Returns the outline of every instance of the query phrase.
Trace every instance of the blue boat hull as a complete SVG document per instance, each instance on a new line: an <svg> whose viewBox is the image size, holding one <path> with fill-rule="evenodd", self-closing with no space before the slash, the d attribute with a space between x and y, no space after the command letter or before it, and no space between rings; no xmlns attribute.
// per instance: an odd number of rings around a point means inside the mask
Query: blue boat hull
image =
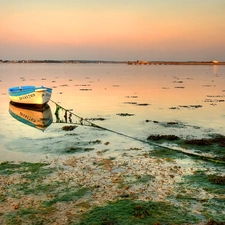
<svg viewBox="0 0 225 225"><path fill-rule="evenodd" d="M32 86L19 86L15 87L12 87L8 89L9 96L11 101L15 103L24 104L42 105L47 103L50 100L52 92L52 90L53 89L42 86L40 87Z"/></svg>

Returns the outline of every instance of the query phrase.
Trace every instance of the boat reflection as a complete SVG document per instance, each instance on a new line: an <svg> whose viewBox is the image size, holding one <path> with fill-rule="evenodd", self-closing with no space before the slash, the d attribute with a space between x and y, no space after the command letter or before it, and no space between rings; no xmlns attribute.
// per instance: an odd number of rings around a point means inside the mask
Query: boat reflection
<svg viewBox="0 0 225 225"><path fill-rule="evenodd" d="M49 126L50 126L53 121L53 119L51 109L49 105L47 104L46 104L41 107L36 108L25 104L23 105L10 102L9 105L9 112L13 118L14 117L17 120L25 124L43 131Z"/></svg>

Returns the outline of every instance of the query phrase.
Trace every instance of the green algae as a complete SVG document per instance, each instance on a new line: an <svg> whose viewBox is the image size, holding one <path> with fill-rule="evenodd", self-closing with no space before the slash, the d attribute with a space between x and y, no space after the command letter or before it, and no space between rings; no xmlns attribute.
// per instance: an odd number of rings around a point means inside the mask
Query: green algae
<svg viewBox="0 0 225 225"><path fill-rule="evenodd" d="M22 174L29 173L30 175L31 176L27 175L28 180L29 179L33 179L32 180L38 177L38 175L41 176L46 175L52 172L53 172L53 170L49 168L42 168L47 166L50 164L42 163L32 163L24 162L17 164L19 163L8 162L8 161L0 164L0 175L10 175L15 173Z"/></svg>
<svg viewBox="0 0 225 225"><path fill-rule="evenodd" d="M9 163L11 162L5 161L7 162L2 162L0 165L0 175L10 175L19 171L16 171L21 168L21 164Z"/></svg>
<svg viewBox="0 0 225 225"><path fill-rule="evenodd" d="M183 176L184 182L179 184L182 184L186 186L186 188L188 188L192 189L197 188L202 189L210 194L225 194L225 185L223 184L217 184L213 182L212 181L212 177L217 177L217 175L215 174L211 174L207 175L205 171L195 171L194 174Z"/></svg>
<svg viewBox="0 0 225 225"><path fill-rule="evenodd" d="M5 216L5 221L7 225L13 225L34 224L36 225L51 224L51 221L52 222L48 215L54 211L54 208L50 207L48 208L23 208L7 213L6 218Z"/></svg>
<svg viewBox="0 0 225 225"><path fill-rule="evenodd" d="M1 193L0 196L0 203L5 201L6 199L6 195Z"/></svg>
<svg viewBox="0 0 225 225"><path fill-rule="evenodd" d="M159 158L163 158L178 159L185 159L189 157L190 156L188 156L181 152L168 149L158 148L160 147L156 148L153 151L149 152L149 155L152 156Z"/></svg>
<svg viewBox="0 0 225 225"><path fill-rule="evenodd" d="M74 223L72 224L87 225L91 224L94 225L125 225L130 224L128 225L147 224L155 224L159 223L164 224L174 224L195 223L199 221L197 217L192 215L187 211L185 211L173 205L167 203L159 202L153 202L151 201L147 202L139 201L123 200L119 200L115 202L109 202L109 204L105 206L95 208L87 213L83 214L80 223Z"/></svg>
<svg viewBox="0 0 225 225"><path fill-rule="evenodd" d="M39 180L39 182L21 182L18 184L14 184L14 189L16 194L17 193L21 195L28 195L32 194L37 195L44 193L45 194L49 194L53 193L57 190L59 189L60 185L63 186L67 183L63 182L60 182L56 181L48 183L42 183L44 182Z"/></svg>
<svg viewBox="0 0 225 225"><path fill-rule="evenodd" d="M62 192L59 192L55 194L55 197L48 201L44 201L43 204L44 207L48 207L53 205L58 202L65 202L74 201L82 197L86 194L87 194L89 190L86 188L78 188L77 190L73 190L72 186L71 188L68 188Z"/></svg>
<svg viewBox="0 0 225 225"><path fill-rule="evenodd" d="M46 178L47 177L54 172L53 168L46 167L50 164L42 163L26 163L28 162L19 163L5 162L0 164L0 175L5 177L9 177L13 175L16 175L15 180L16 178L16 182L6 182L4 186L0 195L0 202L4 202L7 197L8 196L14 198L19 198L23 195L27 195L31 194L34 195L42 193L48 192L49 189L54 189L52 188L57 187L57 183L53 182L49 184L43 184L43 182Z"/></svg>
<svg viewBox="0 0 225 225"><path fill-rule="evenodd" d="M202 205L203 207L202 212L209 220L224 221L225 221L225 210L224 212L225 206L225 200L220 198L212 198L214 199L210 199Z"/></svg>
<svg viewBox="0 0 225 225"><path fill-rule="evenodd" d="M199 215L201 215L207 219L218 221L224 221L225 219L225 204L225 184L219 184L215 183L213 178L218 177L218 174L207 173L206 170L198 170L193 172L193 174L183 176L182 182L177 183L176 187L174 190L174 194L169 197L173 202L179 202L180 205L190 211L194 208L192 207L198 205L197 209Z"/></svg>
<svg viewBox="0 0 225 225"><path fill-rule="evenodd" d="M146 174L147 175L144 175L137 177L137 181L135 182L140 183L146 183L150 181L154 178L154 176Z"/></svg>
<svg viewBox="0 0 225 225"><path fill-rule="evenodd" d="M195 157L197 155L204 160L210 160L215 161L219 163L225 163L225 156L224 152L225 140L225 136L217 134L215 135L211 135L211 137L209 138L195 139L182 139L177 136L173 135L150 135L146 140L153 141L158 144L169 143L175 145L181 149L179 150L176 148L178 152L180 151L181 153ZM170 148L170 145L166 147ZM171 150L173 150L173 147L171 147ZM185 151L182 151L182 149L185 150ZM186 151L187 149L189 152ZM157 154L156 151L155 154Z"/></svg>
<svg viewBox="0 0 225 225"><path fill-rule="evenodd" d="M217 174L213 174L208 176L208 180L212 183L218 184L225 185L225 176L215 175Z"/></svg>

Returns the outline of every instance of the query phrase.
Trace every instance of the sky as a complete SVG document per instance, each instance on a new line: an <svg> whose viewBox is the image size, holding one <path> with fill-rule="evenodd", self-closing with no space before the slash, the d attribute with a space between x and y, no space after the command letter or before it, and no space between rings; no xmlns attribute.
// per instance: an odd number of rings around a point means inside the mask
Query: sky
<svg viewBox="0 0 225 225"><path fill-rule="evenodd" d="M31 59L38 60L50 59L55 60L65 60L69 59L78 60L115 60L120 61L137 60L188 61L186 60L207 61L216 60L225 62L225 0L110 0L7 0L0 0L0 59L5 60Z"/></svg>

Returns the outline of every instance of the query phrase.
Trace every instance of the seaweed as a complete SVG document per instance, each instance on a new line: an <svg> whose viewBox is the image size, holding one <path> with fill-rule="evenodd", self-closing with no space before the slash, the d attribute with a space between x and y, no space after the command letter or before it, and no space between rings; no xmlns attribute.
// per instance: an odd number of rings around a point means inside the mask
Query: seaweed
<svg viewBox="0 0 225 225"><path fill-rule="evenodd" d="M12 212L7 213L5 220L7 225L13 225L18 224L16 225L29 224L41 225L46 224L51 224L51 219L49 218L49 214L51 214L54 210L54 208L50 207L46 208L37 208L39 209L33 208L22 208Z"/></svg>
<svg viewBox="0 0 225 225"><path fill-rule="evenodd" d="M67 202L77 200L79 198L83 197L88 191L88 189L86 188L81 188L79 189L74 191L73 189L71 192L71 189L67 189L64 194L57 193L56 197L55 197L48 201L44 201L43 204L44 207L49 207L58 202Z"/></svg>
<svg viewBox="0 0 225 225"><path fill-rule="evenodd" d="M164 140L170 141L179 140L180 138L178 136L174 135L150 135L147 139L147 140L151 140L155 141Z"/></svg>
<svg viewBox="0 0 225 225"><path fill-rule="evenodd" d="M225 136L221 135L216 135L215 137L206 139L195 139L185 140L184 142L185 144L200 145L210 145L217 144L221 147L225 147Z"/></svg>
<svg viewBox="0 0 225 225"><path fill-rule="evenodd" d="M123 225L130 224L128 225L145 224L174 224L195 223L201 220L196 217L192 215L187 211L185 211L169 203L157 202L148 201L150 202L134 201L126 199L121 199L123 200L118 200L114 202L109 202L108 205L100 207L96 207L89 212L85 213L81 216L81 221L77 224L82 225L90 225L88 224L97 225L115 225L120 224L118 225Z"/></svg>
<svg viewBox="0 0 225 225"><path fill-rule="evenodd" d="M215 174L211 174L207 175L205 171L201 171L194 171L194 174L184 176L183 178L186 184L186 189L188 185L190 189L193 189L195 187L202 189L210 193L211 194L225 194L224 186L222 185L218 185L218 181L220 176L218 176ZM224 178L223 176L223 178L222 181Z"/></svg>
<svg viewBox="0 0 225 225"><path fill-rule="evenodd" d="M225 163L224 147L225 143L225 136L221 135L215 135L215 136L211 138L193 139L186 139L188 140L181 139L177 136L172 134L168 135L152 135L148 136L147 140L149 141L153 141L162 143L164 141L168 141L172 142L177 145L180 146L180 149L175 149L168 147L168 151L170 149L175 151L179 151L186 155L189 155L193 157L197 157L202 159L203 160L214 161L212 162L219 163ZM190 151L185 151L188 149ZM205 154L203 153L207 153L207 155ZM194 147L197 146L197 148Z"/></svg>
<svg viewBox="0 0 225 225"><path fill-rule="evenodd" d="M184 159L188 157L187 155L182 153L182 152L161 148L154 148L154 150L149 152L149 155L159 158L170 159L170 160L175 159Z"/></svg>
<svg viewBox="0 0 225 225"><path fill-rule="evenodd" d="M139 176L137 177L137 181L135 182L142 183L146 183L150 181L154 178L154 176L146 174L146 175Z"/></svg>
<svg viewBox="0 0 225 225"><path fill-rule="evenodd" d="M19 163L8 162L4 162L0 164L0 175L10 175L14 173L20 173L18 174L29 172L29 174L23 176L32 179L32 175L36 176L42 176L49 173L53 172L53 170L49 168L41 168L46 166L50 164L42 163L32 163L24 162L19 164Z"/></svg>
<svg viewBox="0 0 225 225"><path fill-rule="evenodd" d="M19 164L13 163L6 161L7 162L0 163L0 175L10 175L17 172L18 171L16 170L21 168L21 165Z"/></svg>
<svg viewBox="0 0 225 225"><path fill-rule="evenodd" d="M205 225L225 225L225 222L220 222L213 220L208 221Z"/></svg>
<svg viewBox="0 0 225 225"><path fill-rule="evenodd" d="M225 185L225 176L211 175L210 176L209 174L208 179L211 183Z"/></svg>
<svg viewBox="0 0 225 225"><path fill-rule="evenodd" d="M204 145L209 146L207 145L212 145L212 141L209 139L192 139L190 140L185 140L184 142L185 144L198 145Z"/></svg>
<svg viewBox="0 0 225 225"><path fill-rule="evenodd" d="M115 115L122 116L134 116L134 114L126 113L119 113Z"/></svg>
<svg viewBox="0 0 225 225"><path fill-rule="evenodd" d="M63 125L62 130L66 131L70 131L74 130L77 126L73 126L71 125L69 126L64 126Z"/></svg>
<svg viewBox="0 0 225 225"><path fill-rule="evenodd" d="M202 204L203 206L203 208L202 213L207 217L209 221L205 224L221 225L225 225L225 215L221 212L223 212L225 207L225 203L224 199L218 198L212 198L214 199L210 199L206 202Z"/></svg>
<svg viewBox="0 0 225 225"><path fill-rule="evenodd" d="M215 182L219 176L216 174L207 174L206 171L200 170L196 170L198 171L193 171L193 174L184 176L181 182L177 183L176 187L173 192L174 194L170 196L171 200L174 198L174 201L179 201L182 205L186 207L187 210L192 210L193 205L197 205L201 206L197 209L199 215L203 216L207 219L218 221L225 221L225 214L221 213L225 210L225 199L218 196L224 196L225 192L224 188L224 184L219 184ZM214 198L207 198L211 195L214 195Z"/></svg>

